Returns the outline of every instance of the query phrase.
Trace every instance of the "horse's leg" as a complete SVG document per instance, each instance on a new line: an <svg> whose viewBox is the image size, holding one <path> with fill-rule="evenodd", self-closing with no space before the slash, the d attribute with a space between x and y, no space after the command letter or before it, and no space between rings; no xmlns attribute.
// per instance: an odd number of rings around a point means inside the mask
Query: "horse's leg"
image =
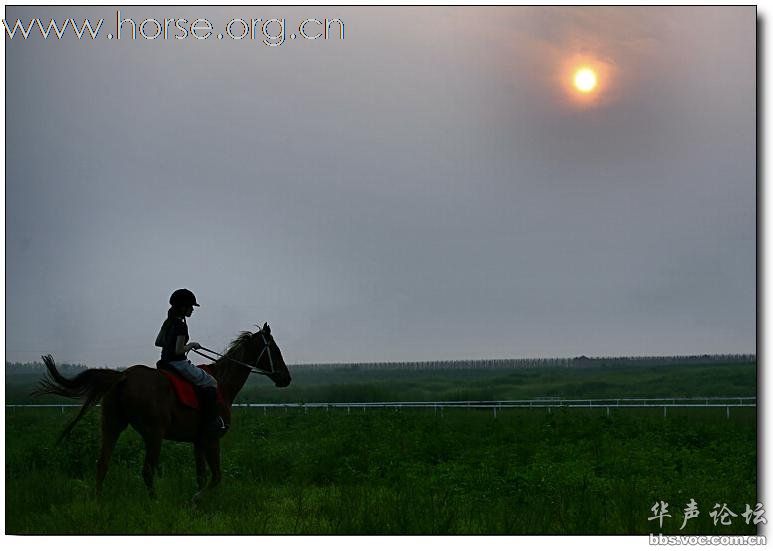
<svg viewBox="0 0 773 551"><path fill-rule="evenodd" d="M206 443L205 453L206 459L210 469L212 476L209 483L208 488L212 489L220 483L221 479L220 456L220 441L216 439Z"/></svg>
<svg viewBox="0 0 773 551"><path fill-rule="evenodd" d="M117 407L117 396L109 395L103 399L102 405L101 426L101 449L99 458L97 462L96 485L96 492L98 496L101 494L103 481L104 481L108 468L113 449L122 431L127 427L127 423L122 417L120 412Z"/></svg>
<svg viewBox="0 0 773 551"><path fill-rule="evenodd" d="M147 487L151 497L155 497L154 478L155 471L158 465L163 437L161 431L147 431L143 436L145 442L146 452L143 468L143 478Z"/></svg>
<svg viewBox="0 0 773 551"><path fill-rule="evenodd" d="M198 488L200 491L206 486L207 478L205 452L204 448L198 443L194 443L194 454L196 466L196 472Z"/></svg>
<svg viewBox="0 0 773 551"><path fill-rule="evenodd" d="M219 484L221 479L220 460L220 450L219 439L213 441L199 442L195 444L197 456L197 474L200 486L199 491L194 495L193 500L194 505L200 502L205 495ZM210 469L212 475L208 485L203 488L203 483L206 479L206 473L203 469L203 463L201 474L198 470L199 466L199 452L205 460Z"/></svg>

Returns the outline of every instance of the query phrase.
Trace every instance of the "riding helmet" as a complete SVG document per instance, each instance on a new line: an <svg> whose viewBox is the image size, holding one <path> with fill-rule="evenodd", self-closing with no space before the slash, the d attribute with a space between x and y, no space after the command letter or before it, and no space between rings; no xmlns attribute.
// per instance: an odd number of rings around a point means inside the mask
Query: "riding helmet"
<svg viewBox="0 0 773 551"><path fill-rule="evenodd" d="M190 290L186 289L178 289L171 294L169 301L170 305L175 306L200 306L197 302L195 295Z"/></svg>

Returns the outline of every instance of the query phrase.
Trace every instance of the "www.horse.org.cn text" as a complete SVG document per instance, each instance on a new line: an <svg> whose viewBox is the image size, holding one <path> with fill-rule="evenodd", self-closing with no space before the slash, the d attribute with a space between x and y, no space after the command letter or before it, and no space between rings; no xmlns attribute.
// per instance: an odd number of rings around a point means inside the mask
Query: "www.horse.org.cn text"
<svg viewBox="0 0 773 551"><path fill-rule="evenodd" d="M142 19L122 16L119 9L111 29L107 26L103 17L95 21L85 17L81 23L72 18L58 19L32 18L28 20L3 21L7 38L26 40L36 38L47 40L61 40L69 35L80 40L95 40L99 39L132 41L141 40L243 40L274 47L282 45L288 40L312 41L321 40L345 40L345 24L340 18L306 18L294 26L288 26L287 18L239 17L231 18L220 27L206 18L166 17L161 19L150 17Z"/></svg>

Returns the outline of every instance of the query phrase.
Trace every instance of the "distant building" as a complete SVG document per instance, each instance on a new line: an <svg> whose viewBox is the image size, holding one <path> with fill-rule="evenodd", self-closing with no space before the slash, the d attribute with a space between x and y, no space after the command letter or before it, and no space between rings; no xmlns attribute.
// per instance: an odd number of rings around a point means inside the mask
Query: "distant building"
<svg viewBox="0 0 773 551"><path fill-rule="evenodd" d="M578 357L573 358L572 365L576 367L589 367L593 366L596 362L590 358L583 355Z"/></svg>

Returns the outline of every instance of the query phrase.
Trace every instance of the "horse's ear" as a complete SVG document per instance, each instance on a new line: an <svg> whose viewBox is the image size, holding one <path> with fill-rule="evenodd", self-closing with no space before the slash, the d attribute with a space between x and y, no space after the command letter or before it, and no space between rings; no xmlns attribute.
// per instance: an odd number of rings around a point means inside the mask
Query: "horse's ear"
<svg viewBox="0 0 773 551"><path fill-rule="evenodd" d="M263 327L262 329L266 334L270 335L271 330L267 322L265 322Z"/></svg>

